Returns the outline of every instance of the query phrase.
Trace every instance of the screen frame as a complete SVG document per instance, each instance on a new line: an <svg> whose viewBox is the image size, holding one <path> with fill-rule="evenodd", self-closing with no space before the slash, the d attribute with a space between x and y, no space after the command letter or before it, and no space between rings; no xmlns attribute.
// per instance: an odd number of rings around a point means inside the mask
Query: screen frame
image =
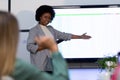
<svg viewBox="0 0 120 80"><path fill-rule="evenodd" d="M80 8L108 8L112 7L110 8L114 7L112 8L116 7L120 7L120 4L110 4L108 5L73 5L59 6L53 6L54 9L72 9L72 8L74 9L77 8L75 9ZM100 59L104 59L102 58L65 58L68 64L69 63L93 63L97 64L96 68L98 68L99 64L98 66L97 61Z"/></svg>

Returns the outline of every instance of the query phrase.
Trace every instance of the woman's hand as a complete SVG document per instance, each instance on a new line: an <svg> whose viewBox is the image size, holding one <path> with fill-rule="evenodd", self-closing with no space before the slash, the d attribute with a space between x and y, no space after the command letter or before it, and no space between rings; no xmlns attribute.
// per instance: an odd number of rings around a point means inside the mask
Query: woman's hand
<svg viewBox="0 0 120 80"><path fill-rule="evenodd" d="M81 39L90 39L91 37L92 36L86 35L88 33L85 33L81 35Z"/></svg>
<svg viewBox="0 0 120 80"><path fill-rule="evenodd" d="M52 52L57 52L58 50L57 44L56 43L53 38L47 36L43 36L41 37L35 37L35 41L38 45L39 46L45 48L43 49L48 49Z"/></svg>

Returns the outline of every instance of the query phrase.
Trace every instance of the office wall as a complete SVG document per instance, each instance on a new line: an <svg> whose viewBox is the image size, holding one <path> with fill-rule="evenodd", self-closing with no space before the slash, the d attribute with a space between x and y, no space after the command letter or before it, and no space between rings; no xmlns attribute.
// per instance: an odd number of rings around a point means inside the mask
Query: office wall
<svg viewBox="0 0 120 80"><path fill-rule="evenodd" d="M8 0L0 0L0 10L3 10L8 11Z"/></svg>
<svg viewBox="0 0 120 80"><path fill-rule="evenodd" d="M14 5L18 6L22 4L24 4L20 7L25 7L25 4L27 8L27 6L31 6L31 9L34 4L34 7L37 6L44 4L51 5L93 5L106 4L119 4L120 2L120 0L51 0L53 1L49 0L33 0L35 1L31 0L18 0L20 1L15 0L11 0L12 2L13 4L14 2Z"/></svg>
<svg viewBox="0 0 120 80"><path fill-rule="evenodd" d="M11 12L15 13L15 14L21 11L26 10L34 11L35 9L41 5L45 4L48 5L56 6L65 5L94 5L109 4L120 4L120 0L51 0L53 1L49 0L11 0Z"/></svg>

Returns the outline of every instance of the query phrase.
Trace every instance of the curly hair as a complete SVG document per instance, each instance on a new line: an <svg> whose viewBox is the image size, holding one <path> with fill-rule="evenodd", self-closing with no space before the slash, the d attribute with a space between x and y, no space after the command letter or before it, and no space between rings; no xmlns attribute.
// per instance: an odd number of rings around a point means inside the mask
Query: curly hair
<svg viewBox="0 0 120 80"><path fill-rule="evenodd" d="M51 6L45 5L43 5L39 7L36 11L35 17L36 21L40 21L40 17L45 13L50 13L51 15L51 22L55 16L55 12Z"/></svg>

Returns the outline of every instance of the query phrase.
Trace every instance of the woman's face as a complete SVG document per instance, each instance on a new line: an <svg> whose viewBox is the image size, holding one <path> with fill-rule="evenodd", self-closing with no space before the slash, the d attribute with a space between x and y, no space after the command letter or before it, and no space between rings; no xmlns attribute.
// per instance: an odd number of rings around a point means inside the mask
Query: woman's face
<svg viewBox="0 0 120 80"><path fill-rule="evenodd" d="M48 25L51 20L51 14L49 13L44 13L40 18L40 24L45 25L43 26L47 26L47 23Z"/></svg>

